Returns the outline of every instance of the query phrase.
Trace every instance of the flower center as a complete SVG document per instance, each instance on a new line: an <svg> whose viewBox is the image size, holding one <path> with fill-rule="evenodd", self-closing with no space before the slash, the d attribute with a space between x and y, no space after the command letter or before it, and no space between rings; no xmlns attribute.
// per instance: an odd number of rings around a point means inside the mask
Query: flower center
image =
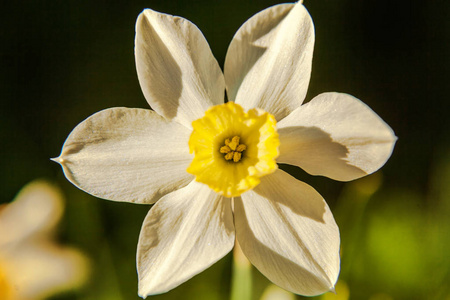
<svg viewBox="0 0 450 300"><path fill-rule="evenodd" d="M272 115L259 109L253 109L245 112L241 106L233 102L229 102L225 104L213 106L205 112L205 116L192 123L193 130L189 140L190 152L196 154L187 170L188 173L195 175L197 181L205 184L218 193L226 197L236 197L258 185L261 177L274 172L277 168L276 159L278 155L279 138L276 129L276 120Z"/></svg>
<svg viewBox="0 0 450 300"><path fill-rule="evenodd" d="M242 156L242 152L246 150L246 148L247 148L245 144L239 144L240 138L239 136L235 136L231 139L227 138L224 142L225 145L220 148L220 153L224 154L224 158L228 161L233 160L234 162L238 162L241 160Z"/></svg>

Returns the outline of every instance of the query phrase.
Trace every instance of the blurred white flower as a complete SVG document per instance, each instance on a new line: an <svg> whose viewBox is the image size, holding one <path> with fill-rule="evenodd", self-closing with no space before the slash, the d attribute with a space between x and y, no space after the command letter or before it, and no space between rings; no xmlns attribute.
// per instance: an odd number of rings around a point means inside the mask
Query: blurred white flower
<svg viewBox="0 0 450 300"><path fill-rule="evenodd" d="M78 250L58 245L54 240L53 232L63 212L63 202L61 193L57 188L44 181L33 181L21 190L13 202L0 206L0 300L23 300L42 299L59 292L77 287L85 280L87 268L87 260Z"/></svg>
<svg viewBox="0 0 450 300"><path fill-rule="evenodd" d="M61 164L68 179L81 189L96 196L111 200L150 204L157 202L144 221L138 245L139 294L143 297L168 291L207 268L225 255L233 248L236 236L246 257L270 280L285 289L299 294L316 295L333 289L339 273L339 231L329 208L323 198L311 187L277 168L277 163L286 163L298 166L313 175L321 175L346 182L377 171L390 156L396 139L390 127L367 106L352 96L340 93L323 93L302 106L310 79L314 41L314 26L306 9L300 2L273 6L253 16L237 31L228 50L223 74L200 30L188 20L147 9L139 16L136 26L135 53L138 77L145 97L154 111L141 109L113 108L96 113L78 125L67 138L60 156L54 160ZM226 89L229 102L224 104Z"/></svg>

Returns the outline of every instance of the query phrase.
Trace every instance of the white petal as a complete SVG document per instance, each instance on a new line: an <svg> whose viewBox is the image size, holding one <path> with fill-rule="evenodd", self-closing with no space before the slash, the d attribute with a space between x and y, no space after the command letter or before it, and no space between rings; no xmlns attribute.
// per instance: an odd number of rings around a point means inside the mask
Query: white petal
<svg viewBox="0 0 450 300"><path fill-rule="evenodd" d="M143 203L152 203L164 195L188 184L194 177L185 171L192 159L188 149L189 130L175 122L167 121L153 111L142 109L113 108L104 110L93 115L78 125L71 133L64 144L60 157L53 160L61 164L68 179L79 188L95 196L110 200Z"/></svg>
<svg viewBox="0 0 450 300"><path fill-rule="evenodd" d="M208 44L200 30L188 20L146 9L139 15L136 25L135 56L139 81L145 97L152 108L161 115L169 119L174 119L190 128L192 121L203 116L205 110L210 106L223 103L225 86L222 72L216 60L213 56Z"/></svg>
<svg viewBox="0 0 450 300"><path fill-rule="evenodd" d="M224 256L233 248L235 236L230 200L217 194L203 184L194 181L184 188L167 195L154 205L145 219L140 235L137 255L139 279L139 295L144 296L162 293L174 288L207 268Z"/></svg>
<svg viewBox="0 0 450 300"><path fill-rule="evenodd" d="M356 179L376 171L385 164L392 152L396 138L391 128L375 113L369 107L359 100L347 94L337 93L325 93L319 95L305 105L300 107L287 117L278 123L278 132L280 136L280 155L277 161L281 163L285 163L299 166L310 174L326 176L336 180L346 181Z"/></svg>
<svg viewBox="0 0 450 300"><path fill-rule="evenodd" d="M9 248L35 234L44 235L54 228L61 216L63 211L62 195L59 189L44 181L34 181L27 185L19 192L14 201L4 207L0 212L0 247L4 249Z"/></svg>
<svg viewBox="0 0 450 300"><path fill-rule="evenodd" d="M253 190L243 194L240 198L235 198L234 212L235 216L236 235L244 253L256 268L274 283L287 290L295 293L309 296L321 294L332 289L337 279L339 271L339 231L328 206L321 196L310 186L297 180L280 169L276 172L261 179L261 183Z"/></svg>
<svg viewBox="0 0 450 300"><path fill-rule="evenodd" d="M64 248L56 247L48 243L41 242L37 243L26 243L22 244L10 253L2 253L2 256L5 260L2 265L5 269L9 280L14 286L14 293L16 293L17 299L42 299L58 292L78 286L85 281L87 273L87 262L85 257L78 251L70 248Z"/></svg>
<svg viewBox="0 0 450 300"><path fill-rule="evenodd" d="M248 109L258 107L274 115L278 121L302 104L306 94L310 78L314 41L314 28L312 20L304 6L300 3L275 5L257 14L248 20L238 31L232 41L228 50L225 62L225 76L228 98Z"/></svg>

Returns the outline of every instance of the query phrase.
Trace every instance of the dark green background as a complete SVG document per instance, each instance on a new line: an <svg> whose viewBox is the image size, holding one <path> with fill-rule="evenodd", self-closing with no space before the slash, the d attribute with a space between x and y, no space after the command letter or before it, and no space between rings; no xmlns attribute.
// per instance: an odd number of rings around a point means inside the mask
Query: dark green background
<svg viewBox="0 0 450 300"><path fill-rule="evenodd" d="M287 168L296 176L315 187L325 198L334 212L342 233L343 254L341 279L349 286L352 299L369 299L372 294L385 293L397 299L440 299L450 293L444 282L449 282L448 235L450 145L448 120L449 38L449 6L446 1L307 0L305 4L315 22L316 38L312 76L307 100L322 92L333 91L349 93L363 100L392 127L399 138L391 158L382 170L384 184L370 199L366 199L367 206L358 213L350 200L352 183L344 184L326 178L309 176L298 168ZM189 19L202 30L221 66L230 40L241 24L256 12L282 1L217 0L211 1L55 1L25 1L0 4L0 86L1 98L0 117L1 165L0 180L1 202L11 201L22 186L35 178L45 178L57 183L67 196L66 214L61 226L60 240L85 250L94 263L91 280L83 289L62 295L62 299L137 299L137 282L135 270L135 254L140 225L148 210L145 206L109 202L91 197L71 185L64 177L60 167L48 159L58 155L65 138L78 123L99 110L117 106L149 108L139 88L134 61L134 25L137 15L146 7ZM229 295L231 260L229 256L218 264L175 290L155 299L226 299ZM345 257L345 245L351 242L361 256L355 264ZM268 282L255 272L254 295L258 297ZM370 241L380 246L380 255L371 255ZM385 229L391 235L388 239L383 233ZM354 235L355 226L361 231ZM359 269L347 268L356 264Z"/></svg>

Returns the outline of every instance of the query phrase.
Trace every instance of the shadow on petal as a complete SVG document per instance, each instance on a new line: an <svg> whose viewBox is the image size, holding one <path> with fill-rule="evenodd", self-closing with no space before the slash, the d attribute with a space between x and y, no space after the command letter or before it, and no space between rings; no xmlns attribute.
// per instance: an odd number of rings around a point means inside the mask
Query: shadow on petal
<svg viewBox="0 0 450 300"><path fill-rule="evenodd" d="M248 212L244 209L243 202L238 200L235 204L236 222L236 234L239 242L244 253L253 265L270 280L281 287L294 293L309 296L321 294L330 290L334 283L334 277L329 270L325 270L314 258L307 246L303 243L301 238L297 236L295 238L299 244L297 246L302 249L301 253L297 251L294 253L287 249L283 255L266 246L255 234L254 230L261 230L261 228L251 228L252 221L247 216ZM299 260L296 262L284 255L294 255ZM285 240L279 236L280 240L272 242L277 244ZM309 265L309 270L299 264ZM287 243L284 247L291 248ZM266 230L266 234L270 234ZM296 235L295 232L290 231Z"/></svg>
<svg viewBox="0 0 450 300"><path fill-rule="evenodd" d="M348 159L349 151L347 147L333 140L329 134L317 127L313 126L309 127L299 126L281 128L278 130L280 137L280 155L278 161L280 163L285 163L299 166L307 172L313 175L323 175L338 180L347 181L367 175L365 171L349 163ZM350 145L353 141L348 141Z"/></svg>
<svg viewBox="0 0 450 300"><path fill-rule="evenodd" d="M298 180L281 170L277 170L273 175L266 176L261 179L261 184L257 186L254 190L258 195L267 199L271 202L289 208L294 213L300 216L309 218L320 223L324 223L323 217L326 211L326 204L321 195L313 188L307 184ZM284 215L281 211L279 215Z"/></svg>
<svg viewBox="0 0 450 300"><path fill-rule="evenodd" d="M139 238L137 253L137 261L139 281L139 294L144 297L169 291L209 267L228 253L234 245L235 237L231 203L212 191L205 185L192 181L189 185L167 195L153 206L144 221Z"/></svg>
<svg viewBox="0 0 450 300"><path fill-rule="evenodd" d="M62 158L59 159L64 159L61 156L76 154L80 152L86 145L86 143L82 142L78 143L72 143L65 146L62 153L60 157ZM58 158L54 161L59 162L59 160Z"/></svg>
<svg viewBox="0 0 450 300"><path fill-rule="evenodd" d="M155 209L153 211L150 210L143 224L142 225L141 229L141 233L148 228L152 228L157 227L157 225L162 221L160 220L164 220L164 213L163 211L159 211ZM160 235L158 231L154 230L149 233L152 233L145 237L145 239L143 239L141 246L145 248L147 252L148 251L158 246L160 242ZM149 217L150 215L150 211L151 211L151 217Z"/></svg>
<svg viewBox="0 0 450 300"><path fill-rule="evenodd" d="M290 11L290 9L285 10L281 10L278 15L265 18L252 18L253 23L244 24L238 32L240 35L234 37L229 49L228 48L228 53L239 52L239 59L231 58L226 62L226 69L231 71L238 67L239 71L236 75L235 84L229 84L228 88L233 88L227 92L229 92L229 99L234 100L238 90L244 79L259 59L263 56L269 46L263 46L264 42L259 41L264 39L266 35L270 34L284 19ZM236 63L236 66L231 66ZM256 27L259 30L255 30Z"/></svg>
<svg viewBox="0 0 450 300"><path fill-rule="evenodd" d="M136 49L147 49L144 51L136 51L136 66L138 70L140 84L145 96L156 99L156 101L147 100L151 106L158 103L158 107L151 107L156 111L165 117L171 119L177 115L177 110L172 108L179 106L179 102L182 92L183 87L182 82L182 73L179 66L157 31L149 22L146 18L142 18L141 25L141 32L145 32L145 36L142 34L136 36ZM159 105L160 99L170 99L171 105Z"/></svg>

